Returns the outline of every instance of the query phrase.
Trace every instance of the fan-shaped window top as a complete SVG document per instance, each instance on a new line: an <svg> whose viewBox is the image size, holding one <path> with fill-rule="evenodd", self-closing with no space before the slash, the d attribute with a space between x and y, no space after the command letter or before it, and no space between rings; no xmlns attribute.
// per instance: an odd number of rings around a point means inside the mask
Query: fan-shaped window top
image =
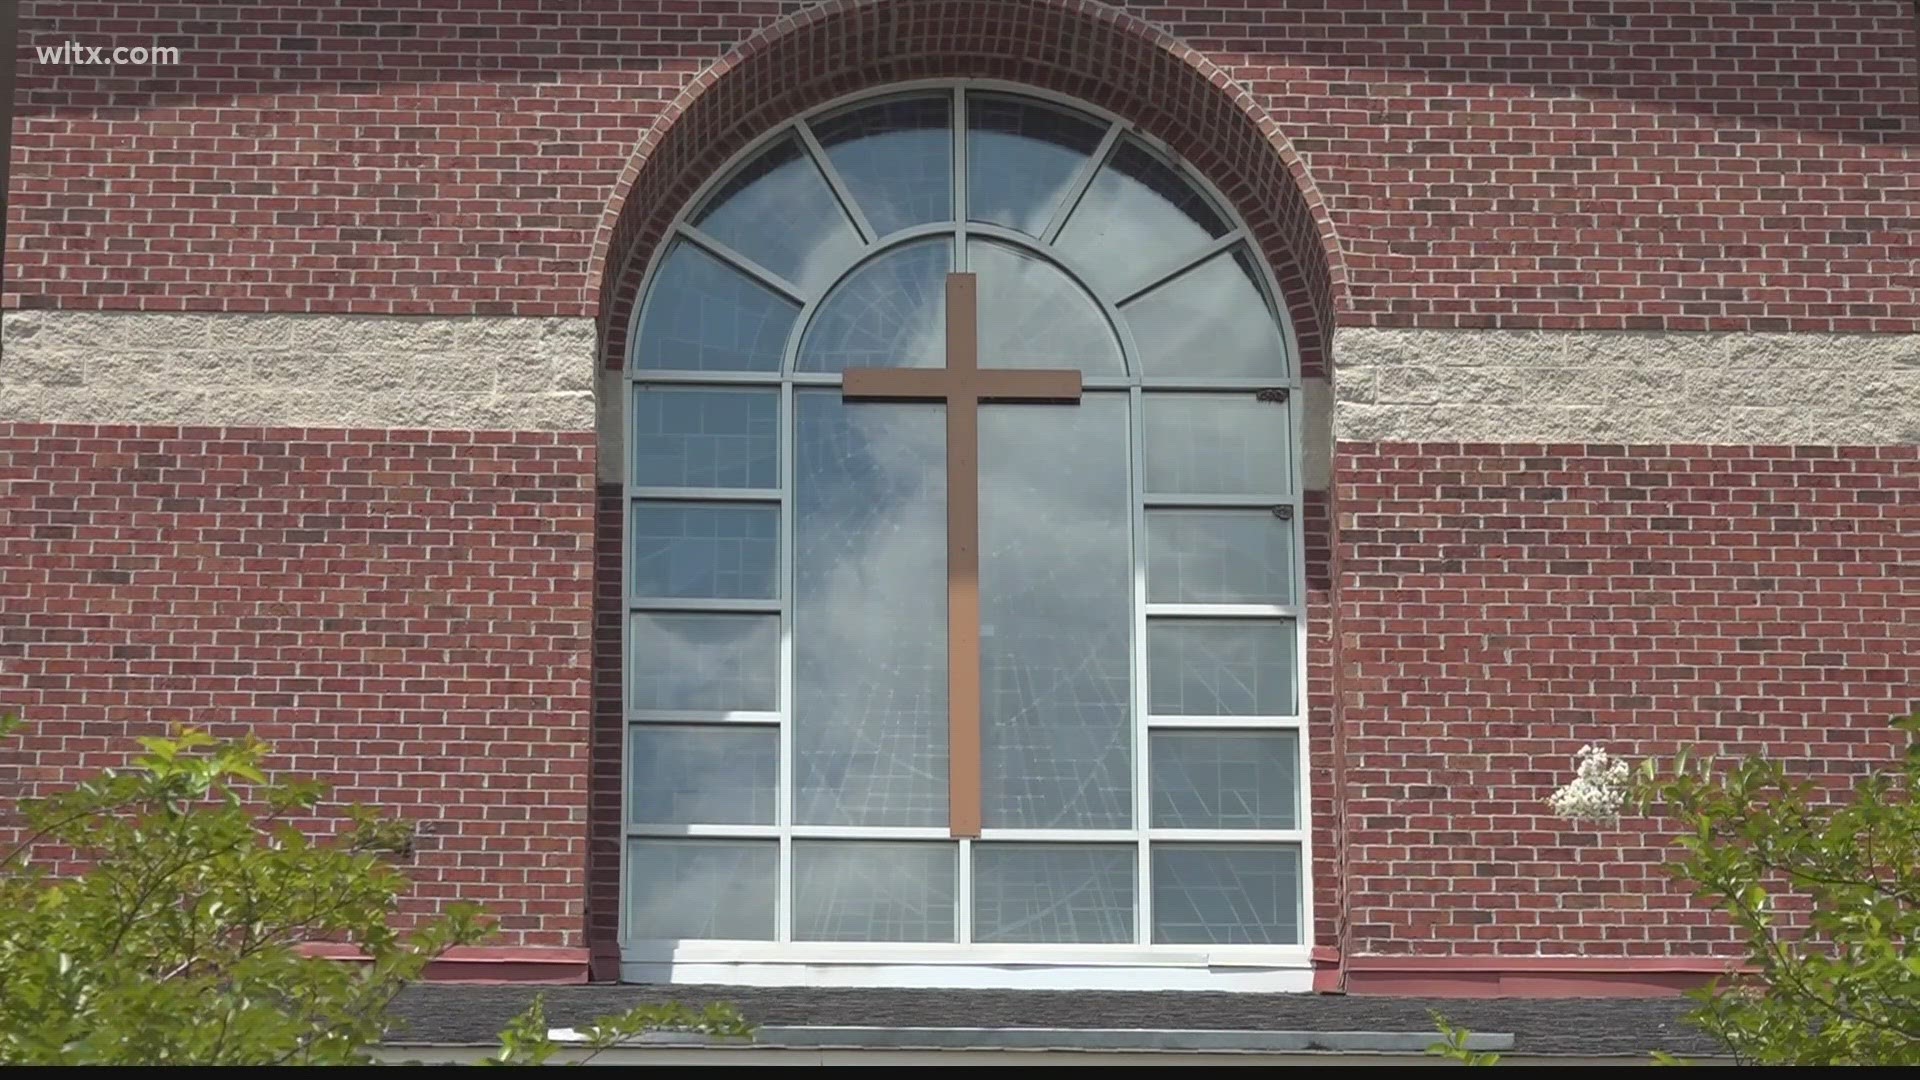
<svg viewBox="0 0 1920 1080"><path fill-rule="evenodd" d="M1304 949L1309 943L1299 501L1293 363L1262 260L1230 210L1150 138L1092 110L1007 89L939 86L839 103L771 130L680 217L653 266L635 327L627 407L625 940L630 964L653 963L689 942L764 943L790 959L809 942L922 943L937 950L1016 945L1043 962L1050 946ZM972 742L955 742L954 638L978 646ZM976 591L974 623L951 622L960 579ZM977 569L959 569L956 543L977 551ZM977 828L954 818L969 799Z"/></svg>

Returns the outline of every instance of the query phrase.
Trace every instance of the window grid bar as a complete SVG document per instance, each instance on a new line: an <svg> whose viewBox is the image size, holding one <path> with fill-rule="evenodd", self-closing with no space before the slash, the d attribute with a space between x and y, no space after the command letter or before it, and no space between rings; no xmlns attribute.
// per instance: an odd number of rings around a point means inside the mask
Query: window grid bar
<svg viewBox="0 0 1920 1080"><path fill-rule="evenodd" d="M674 487L644 486L631 488L631 502L650 501L718 501L779 503L783 497L779 488Z"/></svg>
<svg viewBox="0 0 1920 1080"><path fill-rule="evenodd" d="M1147 722L1148 730L1198 730L1277 731L1298 730L1304 727L1303 718L1298 716L1266 715L1251 716L1161 715L1149 715Z"/></svg>
<svg viewBox="0 0 1920 1080"><path fill-rule="evenodd" d="M1106 163L1125 128L1123 123L1116 121L1110 125L1097 146L1062 196L1040 237L1041 241L1048 246L1052 246L1100 170Z"/></svg>
<svg viewBox="0 0 1920 1080"><path fill-rule="evenodd" d="M1134 941L1138 946L1148 944L1151 921L1151 870L1145 830L1151 811L1148 726L1146 625L1148 585L1147 578L1144 437L1144 393L1137 386L1129 392L1129 453L1133 627L1130 666L1134 751L1133 756L1134 790L1133 825L1138 834L1135 845L1135 882Z"/></svg>
<svg viewBox="0 0 1920 1080"><path fill-rule="evenodd" d="M1303 614L1297 605L1248 603L1148 603L1146 613L1148 618L1188 619L1196 618L1299 620Z"/></svg>
<svg viewBox="0 0 1920 1080"><path fill-rule="evenodd" d="M1155 272L1141 283L1122 291L1115 303L1122 308L1146 294L1168 283L1236 246L1246 239L1245 229L1235 229L1217 238L1168 269Z"/></svg>
<svg viewBox="0 0 1920 1080"><path fill-rule="evenodd" d="M966 91L963 86L957 85L953 89L950 109L952 117L951 182L953 202L953 268L962 273L967 269L969 199L968 182L968 142L969 119Z"/></svg>
<svg viewBox="0 0 1920 1080"><path fill-rule="evenodd" d="M783 380L779 371L760 371L634 368L628 372L632 381L642 385L652 383L674 384L755 385L777 385Z"/></svg>
<svg viewBox="0 0 1920 1080"><path fill-rule="evenodd" d="M771 726L781 722L781 714L777 712L749 711L717 711L629 709L626 714L628 726L657 725L726 725Z"/></svg>
<svg viewBox="0 0 1920 1080"><path fill-rule="evenodd" d="M1270 508L1276 506L1289 506L1295 510L1293 517L1298 520L1301 501L1297 494L1275 493L1231 493L1197 494L1161 493L1148 492L1144 497L1147 508Z"/></svg>
<svg viewBox="0 0 1920 1080"><path fill-rule="evenodd" d="M678 234L716 257L754 278L762 284L798 304L805 304L810 297L803 289L689 223L683 221L678 227Z"/></svg>
<svg viewBox="0 0 1920 1080"><path fill-rule="evenodd" d="M778 739L779 745L776 796L776 822L780 830L780 847L776 880L776 941L787 942L793 939L794 727L794 664L795 568L794 539L796 510L795 455L797 444L797 408L795 387L790 383L782 384L778 438L779 480L782 499L778 531L777 590L789 601L781 606L780 622Z"/></svg>
<svg viewBox="0 0 1920 1080"><path fill-rule="evenodd" d="M806 150L860 237L864 246L871 246L876 238L875 232L806 119L795 121L795 129Z"/></svg>
<svg viewBox="0 0 1920 1080"><path fill-rule="evenodd" d="M1193 843L1248 843L1299 844L1304 838L1304 831L1297 829L1156 828L1147 829L1151 841L1166 844Z"/></svg>
<svg viewBox="0 0 1920 1080"><path fill-rule="evenodd" d="M628 606L629 612L652 611L716 612L729 613L775 614L784 608L779 598L719 598L669 597L638 597L629 599Z"/></svg>

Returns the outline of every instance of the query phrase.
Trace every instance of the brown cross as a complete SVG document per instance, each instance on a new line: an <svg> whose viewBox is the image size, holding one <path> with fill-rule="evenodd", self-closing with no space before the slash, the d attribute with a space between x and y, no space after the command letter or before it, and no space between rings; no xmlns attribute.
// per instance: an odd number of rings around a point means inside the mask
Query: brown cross
<svg viewBox="0 0 1920 1080"><path fill-rule="evenodd" d="M947 442L947 566L950 835L977 838L981 824L981 660L978 535L978 406L983 402L1077 403L1081 394L1081 373L1076 370L1040 370L980 369L978 361L977 286L974 274L953 272L946 279L946 367L942 369L852 369L844 372L843 398L938 401L946 404Z"/></svg>

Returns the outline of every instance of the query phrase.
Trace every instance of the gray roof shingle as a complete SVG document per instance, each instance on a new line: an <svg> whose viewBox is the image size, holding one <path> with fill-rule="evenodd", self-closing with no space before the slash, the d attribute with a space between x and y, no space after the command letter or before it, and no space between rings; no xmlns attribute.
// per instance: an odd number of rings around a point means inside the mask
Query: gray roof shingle
<svg viewBox="0 0 1920 1080"><path fill-rule="evenodd" d="M541 992L551 1026L576 1026L643 1002L732 1003L755 1025L926 1028L1021 1028L1433 1033L1430 1011L1441 1011L1454 1024L1476 1032L1513 1034L1513 1054L1587 1056L1644 1055L1655 1049L1682 1055L1714 1054L1717 1045L1681 1019L1691 1003L1681 998L1456 999L1188 992L781 988L703 985L606 985L556 987L427 985L410 988L397 999L391 1012L401 1023L391 1038L395 1043L457 1045L491 1044L498 1030Z"/></svg>

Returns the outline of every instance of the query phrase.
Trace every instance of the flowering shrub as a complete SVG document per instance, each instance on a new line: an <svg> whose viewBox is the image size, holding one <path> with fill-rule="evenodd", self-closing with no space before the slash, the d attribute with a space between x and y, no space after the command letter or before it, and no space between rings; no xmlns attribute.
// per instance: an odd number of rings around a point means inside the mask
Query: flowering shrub
<svg viewBox="0 0 1920 1080"><path fill-rule="evenodd" d="M1904 757L1858 781L1844 798L1795 777L1779 762L1753 757L1726 767L1681 755L1666 772L1650 759L1633 768L1596 746L1581 749L1574 779L1548 799L1555 813L1570 820L1614 822L1625 809L1671 817L1680 827L1669 871L1723 911L1744 939L1748 972L1698 991L1692 1018L1743 1063L1809 1065L1920 1065L1920 802L1920 712L1893 722L1909 739ZM1803 920L1782 920L1779 894L1790 893L1811 906Z"/></svg>
<svg viewBox="0 0 1920 1080"><path fill-rule="evenodd" d="M1581 747L1575 760L1575 778L1552 793L1548 801L1556 816L1569 820L1611 823L1617 820L1628 796L1630 768L1625 760L1611 756L1604 747L1588 745Z"/></svg>

